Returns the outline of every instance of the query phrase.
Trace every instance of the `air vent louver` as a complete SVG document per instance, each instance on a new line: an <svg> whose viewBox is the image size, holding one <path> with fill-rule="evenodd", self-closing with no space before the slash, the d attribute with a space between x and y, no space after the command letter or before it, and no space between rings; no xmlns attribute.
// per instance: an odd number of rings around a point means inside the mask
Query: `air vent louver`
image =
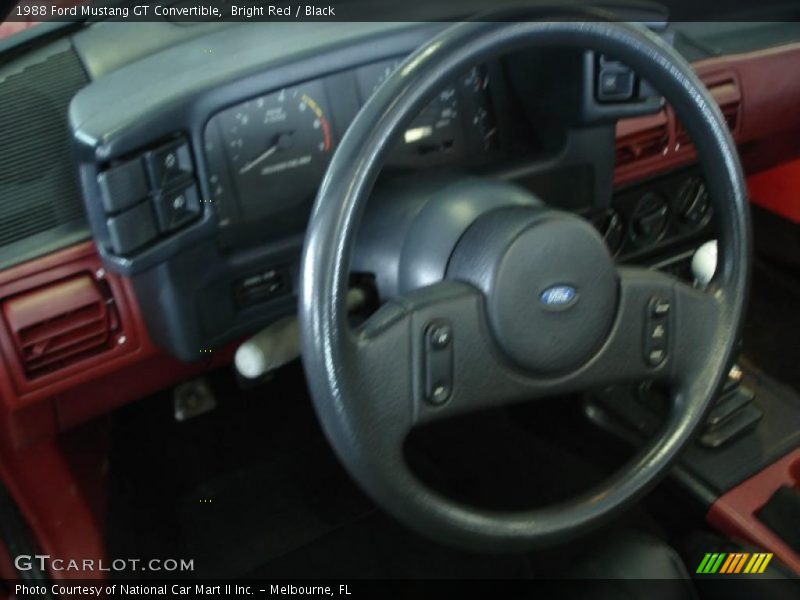
<svg viewBox="0 0 800 600"><path fill-rule="evenodd" d="M666 113L662 111L655 115L643 117L620 120L617 125L615 153L617 167L622 166L646 158L663 154L667 148L669 138L668 123Z"/></svg>
<svg viewBox="0 0 800 600"><path fill-rule="evenodd" d="M732 79L728 79L715 84L709 85L709 91L714 99L718 104L731 134L737 134L739 125L741 102L741 96L737 83ZM691 144L692 140L685 128L678 122L676 130L676 149Z"/></svg>
<svg viewBox="0 0 800 600"><path fill-rule="evenodd" d="M20 364L30 379L70 365L110 348L113 341L113 333L120 328L117 313L108 291L102 288L86 273L10 298L2 303L3 314L10 330Z"/></svg>

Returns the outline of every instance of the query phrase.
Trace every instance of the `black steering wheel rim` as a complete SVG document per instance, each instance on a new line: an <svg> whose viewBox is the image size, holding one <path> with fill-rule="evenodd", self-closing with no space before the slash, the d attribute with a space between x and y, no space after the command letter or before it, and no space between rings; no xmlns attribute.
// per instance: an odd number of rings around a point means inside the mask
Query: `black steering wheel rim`
<svg viewBox="0 0 800 600"><path fill-rule="evenodd" d="M554 22L468 22L452 26L409 57L366 104L337 148L317 198L307 233L302 263L299 307L303 361L314 404L327 437L350 473L379 504L415 529L452 544L475 549L520 550L569 540L604 522L635 501L663 476L703 419L731 361L742 320L749 277L750 228L744 180L735 147L718 107L687 63L669 46L642 26L612 22L567 20ZM527 511L495 512L459 504L425 487L404 464L400 439L394 439L394 420L413 425L420 409L405 407L398 398L410 390L390 383L367 347L374 338L393 327L405 330L414 325L411 303L398 302L376 314L367 330L354 331L348 326L345 305L351 252L359 219L385 157L398 133L446 82L474 65L518 49L553 45L594 50L622 60L657 88L671 104L694 140L719 228L719 260L717 273L707 294L714 308L698 310L704 324L677 346L677 350L691 355L689 359L674 358L670 368L675 385L670 415L661 435L612 478L581 496L551 507ZM682 288L674 288L682 307L701 306L701 301ZM414 354L413 346L397 343L397 355ZM675 318L686 327L689 308ZM416 357L408 358L413 370Z"/></svg>

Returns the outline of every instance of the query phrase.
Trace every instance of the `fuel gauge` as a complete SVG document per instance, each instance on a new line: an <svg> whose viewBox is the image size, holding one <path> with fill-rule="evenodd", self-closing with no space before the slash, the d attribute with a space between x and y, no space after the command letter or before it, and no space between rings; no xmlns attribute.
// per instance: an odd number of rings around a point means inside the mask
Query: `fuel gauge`
<svg viewBox="0 0 800 600"><path fill-rule="evenodd" d="M497 146L497 127L492 102L488 70L485 66L473 67L461 80L464 93L464 105L466 116L465 121L469 129L469 137L471 146L482 152L489 151Z"/></svg>
<svg viewBox="0 0 800 600"><path fill-rule="evenodd" d="M461 115L458 85L454 83L442 89L403 131L387 161L389 166L413 167L445 164L463 156L464 134ZM362 103L367 101L396 69L402 62L402 58L395 58L367 65L356 70L356 79Z"/></svg>

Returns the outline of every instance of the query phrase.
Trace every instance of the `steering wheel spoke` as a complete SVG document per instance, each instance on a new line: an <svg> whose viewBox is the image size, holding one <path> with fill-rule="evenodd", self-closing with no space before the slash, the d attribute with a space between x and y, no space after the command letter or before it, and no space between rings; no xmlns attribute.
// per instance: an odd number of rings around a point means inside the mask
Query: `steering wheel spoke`
<svg viewBox="0 0 800 600"><path fill-rule="evenodd" d="M622 268L619 272L620 295L616 318L606 340L593 357L578 369L561 375L539 375L522 372L503 355L492 341L481 292L471 285L455 281L446 281L414 291L386 305L358 331L355 343L358 375L365 404L379 405L380 420L376 420L375 428L391 427L401 437L417 424L451 417L459 414L531 400L599 388L611 384L649 380L680 383L710 349L708 342L717 325L718 301L714 295L701 292L663 273L640 268Z"/></svg>
<svg viewBox="0 0 800 600"><path fill-rule="evenodd" d="M686 374L693 371L694 366L702 362L708 352L718 326L720 303L717 295L700 291L664 273L641 268L624 268L619 268L620 300L615 323L604 346L581 373L576 374L576 380L584 389L593 388L608 384L650 380L679 385L687 379Z"/></svg>
<svg viewBox="0 0 800 600"><path fill-rule="evenodd" d="M355 343L357 359L355 363L364 386L360 391L373 402L391 403L392 425L403 433L417 424L536 397L539 388L506 364L492 344L484 316L484 299L480 291L468 284L456 281L444 281L412 292L385 305L357 333ZM388 407L382 406L380 410L385 414Z"/></svg>

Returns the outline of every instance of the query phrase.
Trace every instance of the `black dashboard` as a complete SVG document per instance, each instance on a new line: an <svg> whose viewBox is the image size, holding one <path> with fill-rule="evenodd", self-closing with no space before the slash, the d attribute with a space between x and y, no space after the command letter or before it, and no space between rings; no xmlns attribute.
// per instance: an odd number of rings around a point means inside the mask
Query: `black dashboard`
<svg viewBox="0 0 800 600"><path fill-rule="evenodd" d="M93 80L73 97L68 110L74 155L91 234L107 267L130 278L152 338L161 347L183 360L192 360L208 349L240 338L295 310L298 264L306 222L325 168L352 119L385 77L409 54L444 27L443 23L322 23L294 24L255 23L187 26L174 33L171 43L144 40L137 48L152 46L147 53L124 60L109 50L116 35L127 36L123 23L100 23L73 36L73 47ZM620 259L657 262L661 246L709 236L710 214L688 223L672 204L685 195L686 180L697 182L696 172L681 173L658 183L646 215L639 215L641 189L615 190L613 180L615 123L618 118L652 114L663 106L659 96L612 58L563 48L543 53L521 53L471 68L439 93L406 128L387 159L379 185L396 185L456 173L501 178L532 190L549 204L584 214L597 224ZM629 226L642 217L654 228L648 233ZM665 23L652 25L672 41ZM666 209L657 199L670 197Z"/></svg>
<svg viewBox="0 0 800 600"><path fill-rule="evenodd" d="M77 94L70 106L70 118L85 204L98 250L109 267L131 278L151 334L159 345L187 361L196 358L202 350L246 334L293 310L299 255L309 212L329 159L354 116L381 82L409 53L437 32L444 24L365 24L304 26L301 41L290 26L272 30L268 24L242 25L183 43L105 75ZM585 86L593 112L582 117L585 98L565 111L554 92L537 94L534 104L522 103L518 83L536 77L544 89L556 90L552 80L583 80L596 65L581 52L556 56L531 70L528 57L473 67L437 94L404 131L387 160L381 181L402 181L456 171L504 178L533 189L554 204L578 211L611 200L612 180L594 173L612 173L613 116L653 111L653 104L632 91L618 110L594 97L593 85ZM548 105L557 106L555 119L567 125L537 129L530 124L530 113L549 113Z"/></svg>

